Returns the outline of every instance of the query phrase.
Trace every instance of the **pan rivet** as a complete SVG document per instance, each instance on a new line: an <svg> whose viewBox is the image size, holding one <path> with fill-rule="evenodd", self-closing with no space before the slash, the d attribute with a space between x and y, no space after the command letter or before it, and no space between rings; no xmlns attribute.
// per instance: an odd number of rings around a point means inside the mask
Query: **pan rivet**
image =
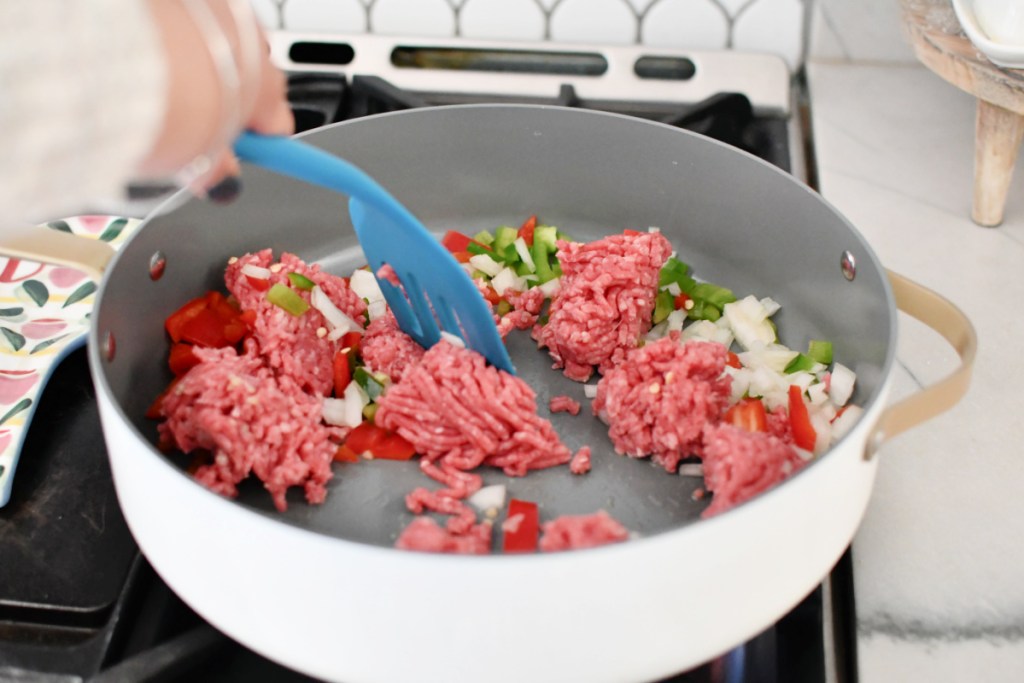
<svg viewBox="0 0 1024 683"><path fill-rule="evenodd" d="M116 343L113 334L109 331L105 333L102 344L102 352L105 359L109 362L113 360L116 352Z"/></svg>
<svg viewBox="0 0 1024 683"><path fill-rule="evenodd" d="M158 280L163 276L166 265L166 259L162 252L158 251L151 256L149 264L149 270L150 278L154 281Z"/></svg>
<svg viewBox="0 0 1024 683"><path fill-rule="evenodd" d="M842 272L845 278L849 281L855 280L856 272L856 259L850 251L847 250L843 252L840 263Z"/></svg>

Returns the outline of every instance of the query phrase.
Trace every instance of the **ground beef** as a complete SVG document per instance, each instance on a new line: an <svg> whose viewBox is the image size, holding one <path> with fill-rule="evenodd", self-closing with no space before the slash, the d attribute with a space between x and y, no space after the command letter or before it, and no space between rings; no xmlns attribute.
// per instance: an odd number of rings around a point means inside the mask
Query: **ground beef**
<svg viewBox="0 0 1024 683"><path fill-rule="evenodd" d="M649 456L670 472L674 472L680 460L700 452L702 430L707 423L718 423L729 404L731 379L723 371L727 357L727 347L715 342L695 341L681 342L676 333L626 353L622 363L608 371L598 383L596 396L592 405L594 413L609 425L609 435L617 452L636 458Z"/></svg>
<svg viewBox="0 0 1024 683"><path fill-rule="evenodd" d="M742 502L786 479L803 466L804 461L790 445L772 434L746 431L726 423L706 426L703 436L703 463L706 488L713 493L712 504L702 512L702 517L709 517L729 509Z"/></svg>
<svg viewBox="0 0 1024 683"><path fill-rule="evenodd" d="M212 490L230 497L237 496L237 484L253 473L262 481L279 510L286 510L286 489L302 485L309 503L322 503L326 494L325 483L331 479L331 460L337 448L330 440L330 431L321 422L321 399L306 393L288 376L276 376L256 354L256 343L250 342L244 355L239 355L233 348L193 350L200 362L180 379L161 401L161 411L166 420L159 426L162 442L187 453L199 450L210 452L211 461L198 467L195 478Z"/></svg>
<svg viewBox="0 0 1024 683"><path fill-rule="evenodd" d="M588 446L584 446L577 451L570 462L570 471L574 474L584 474L590 471L591 467L591 448Z"/></svg>
<svg viewBox="0 0 1024 683"><path fill-rule="evenodd" d="M603 510L592 514L575 516L562 516L543 524L539 547L544 552L594 547L627 540L629 536L628 530Z"/></svg>
<svg viewBox="0 0 1024 683"><path fill-rule="evenodd" d="M432 552L470 554L489 554L491 545L491 524L477 524L468 533L456 534L443 528L432 519L427 517L417 517L402 531L394 546L400 549Z"/></svg>
<svg viewBox="0 0 1024 683"><path fill-rule="evenodd" d="M420 466L425 474L445 485L445 489L433 492L421 487L407 495L407 507L417 513L429 510L450 515L447 531L461 535L472 531L475 514L462 500L480 488L483 480L473 470L483 465L499 466L508 476L524 476L527 471L567 463L572 456L548 421L539 417L534 393L521 379L487 365L482 355L442 340L426 352L420 361L406 369L400 382L392 386L379 400L375 422L386 429L397 432L412 443L421 457Z"/></svg>
<svg viewBox="0 0 1024 683"><path fill-rule="evenodd" d="M558 296L553 299L546 324L534 327L532 334L541 346L547 347L556 368L564 368L565 376L578 381L587 381L595 365L602 374L619 362L628 350L635 348L639 338L650 329L660 269L672 252L670 242L659 233L629 233L612 236L589 243L559 241L557 255L563 272Z"/></svg>
<svg viewBox="0 0 1024 683"><path fill-rule="evenodd" d="M386 374L395 382L400 381L407 367L418 362L425 352L422 346L399 328L396 318L389 309L387 314L372 321L365 331L360 348L360 353L365 364L374 371Z"/></svg>
<svg viewBox="0 0 1024 683"><path fill-rule="evenodd" d="M308 392L322 396L329 395L333 387L332 360L341 342L327 338L327 324L322 314L312 307L301 316L294 316L266 299L266 287L257 287L242 271L243 266L250 264L271 270L270 284L288 284L288 273L300 273L318 285L340 310L355 320L363 320L366 304L348 286L344 279L321 271L318 265L307 265L293 254L283 253L278 264L274 264L271 249L233 259L228 265L224 276L227 289L244 310L254 310L257 314L251 337L259 343L259 353L266 365L280 375L289 376ZM309 292L292 289L305 300L309 302Z"/></svg>
<svg viewBox="0 0 1024 683"><path fill-rule="evenodd" d="M574 416L579 414L581 408L580 403L568 396L565 395L553 396L549 401L549 409L552 413L563 412L567 412Z"/></svg>

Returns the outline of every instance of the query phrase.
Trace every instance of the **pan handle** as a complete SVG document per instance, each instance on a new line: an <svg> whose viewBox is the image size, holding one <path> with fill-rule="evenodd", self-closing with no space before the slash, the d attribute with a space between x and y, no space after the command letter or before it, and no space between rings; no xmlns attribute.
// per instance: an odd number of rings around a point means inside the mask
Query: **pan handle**
<svg viewBox="0 0 1024 683"><path fill-rule="evenodd" d="M959 367L940 381L889 407L882 414L865 446L864 459L871 459L883 442L946 411L958 403L967 391L977 350L977 337L973 325L963 312L949 301L937 293L892 271L887 271L898 309L917 319L944 337L957 352L961 362Z"/></svg>
<svg viewBox="0 0 1024 683"><path fill-rule="evenodd" d="M14 258L24 259L44 263L70 266L86 272L88 276L99 282L105 269L116 252L113 247L103 241L79 237L69 233L38 226L26 226L0 229L0 254Z"/></svg>

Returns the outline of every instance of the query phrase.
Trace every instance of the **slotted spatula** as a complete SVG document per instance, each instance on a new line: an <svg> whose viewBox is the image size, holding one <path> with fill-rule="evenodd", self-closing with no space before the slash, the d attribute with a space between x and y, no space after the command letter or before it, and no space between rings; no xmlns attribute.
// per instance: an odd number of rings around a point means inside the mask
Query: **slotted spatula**
<svg viewBox="0 0 1024 683"><path fill-rule="evenodd" d="M486 302L465 270L416 217L368 175L355 166L323 150L292 138L243 133L233 146L238 158L275 172L349 195L349 212L356 234L371 268L375 275L385 263L392 268L402 285L399 289L383 278L378 278L382 291L402 330L428 349L439 340L442 329L463 339L468 347L482 354L494 366L511 373L515 370Z"/></svg>

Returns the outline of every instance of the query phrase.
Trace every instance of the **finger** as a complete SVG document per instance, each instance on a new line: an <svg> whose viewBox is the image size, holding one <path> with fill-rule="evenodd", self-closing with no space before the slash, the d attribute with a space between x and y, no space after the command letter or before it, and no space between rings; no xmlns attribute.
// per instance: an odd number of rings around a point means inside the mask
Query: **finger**
<svg viewBox="0 0 1024 683"><path fill-rule="evenodd" d="M285 75L266 58L263 66L260 87L252 114L246 123L246 127L255 132L270 135L291 135L294 131L294 117L287 99L287 83Z"/></svg>
<svg viewBox="0 0 1024 683"><path fill-rule="evenodd" d="M198 196L207 198L218 203L228 203L234 200L241 191L240 164L238 160L229 148L225 147L215 156L216 160L209 171L198 178L189 183L190 190Z"/></svg>

